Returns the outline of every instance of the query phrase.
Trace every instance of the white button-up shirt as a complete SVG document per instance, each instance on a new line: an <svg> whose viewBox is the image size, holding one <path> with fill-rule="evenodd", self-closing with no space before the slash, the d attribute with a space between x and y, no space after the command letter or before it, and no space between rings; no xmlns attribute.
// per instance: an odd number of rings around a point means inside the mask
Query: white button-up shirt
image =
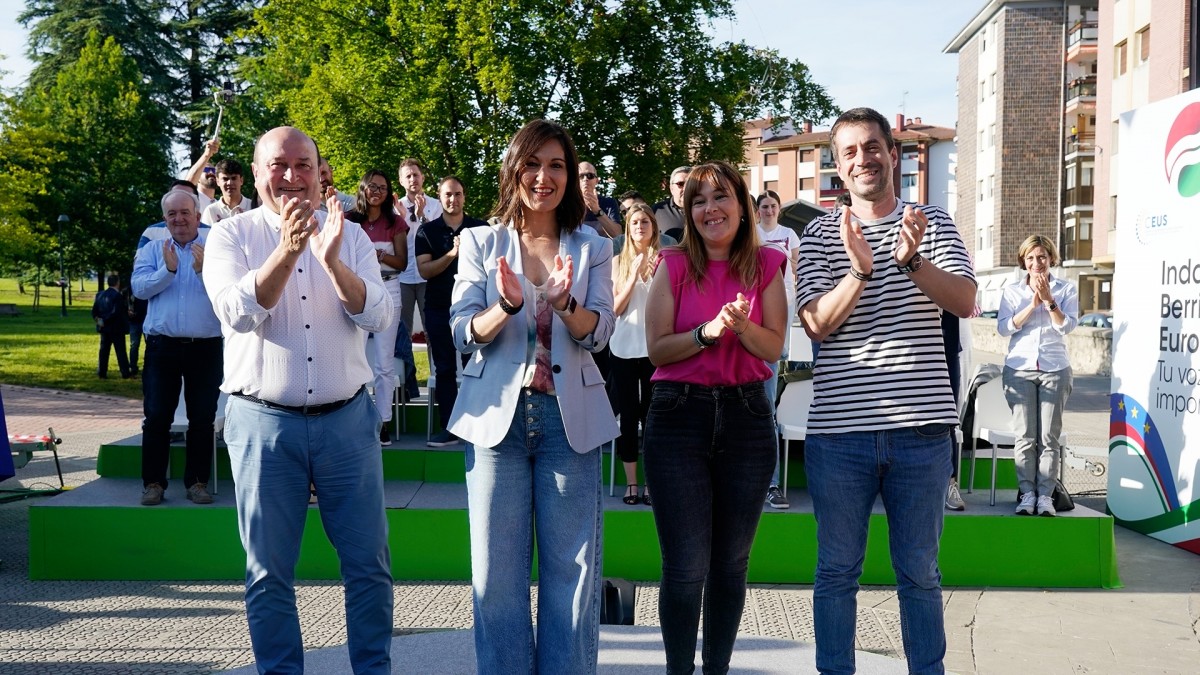
<svg viewBox="0 0 1200 675"><path fill-rule="evenodd" d="M280 241L280 216L266 208L260 208L222 221L213 227L207 241L204 273L207 290L225 338L223 391L238 392L288 406L318 405L348 399L374 377L365 357L366 332L380 332L394 319L391 301L383 285L373 246L359 225L345 221L340 258L367 286L363 312L351 316L336 294L334 285L310 247L301 254L276 306L268 310L257 304L255 276ZM319 227L323 230L326 212L316 212Z"/></svg>
<svg viewBox="0 0 1200 675"><path fill-rule="evenodd" d="M1049 310L1041 303L1035 308L1029 320L1018 329L1012 318L1031 304L1036 302L1034 293L1024 279L1004 287L997 318L999 335L1010 338L1009 351L1004 364L1016 370L1037 370L1045 372L1055 372L1069 367L1070 363L1065 336L1078 325L1078 301L1077 290L1072 283L1051 276L1049 284L1052 297L1066 318L1062 325L1055 325Z"/></svg>
<svg viewBox="0 0 1200 675"><path fill-rule="evenodd" d="M400 207L394 210L405 220L408 227L407 240L407 267L401 273L399 277L400 282L406 284L422 284L426 281L421 277L417 268L415 249L416 236L422 224L435 220L442 215L443 209L438 198L426 196L423 214L415 214L415 206L406 195L400 201ZM410 332L413 327L409 326Z"/></svg>

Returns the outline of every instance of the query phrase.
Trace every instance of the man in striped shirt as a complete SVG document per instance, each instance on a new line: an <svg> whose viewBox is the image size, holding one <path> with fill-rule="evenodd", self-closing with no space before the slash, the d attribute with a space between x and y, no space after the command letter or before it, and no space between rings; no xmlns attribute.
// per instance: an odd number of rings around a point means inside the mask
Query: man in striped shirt
<svg viewBox="0 0 1200 675"><path fill-rule="evenodd" d="M941 208L908 204L898 199L892 180L899 156L887 120L873 109L857 108L842 114L831 129L831 147L838 173L850 193L851 204L810 223L801 242L797 297L800 317L811 338L823 342L814 374L814 398L808 422L806 469L818 526L818 560L814 586L814 617L818 670L823 673L853 673L856 599L872 505L881 496L888 520L892 561L896 572L905 650L910 673L942 673L946 645L937 557L957 414L946 365L940 320L942 310L966 317L974 307L975 281L967 251L950 217Z"/></svg>

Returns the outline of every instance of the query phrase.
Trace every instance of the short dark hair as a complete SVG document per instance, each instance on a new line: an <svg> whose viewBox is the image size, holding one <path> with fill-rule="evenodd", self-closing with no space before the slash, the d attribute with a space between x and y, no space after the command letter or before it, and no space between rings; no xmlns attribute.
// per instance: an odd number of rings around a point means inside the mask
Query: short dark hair
<svg viewBox="0 0 1200 675"><path fill-rule="evenodd" d="M235 159L227 158L220 161L216 166L216 170L218 174L244 176L242 164Z"/></svg>
<svg viewBox="0 0 1200 675"><path fill-rule="evenodd" d="M111 274L107 276L107 285L110 287L115 287L119 285L120 279L117 274Z"/></svg>
<svg viewBox="0 0 1200 675"><path fill-rule="evenodd" d="M168 190L172 190L177 187L186 187L191 191L193 195L198 195L198 190L195 184L191 181L180 179L172 181L168 189Z"/></svg>
<svg viewBox="0 0 1200 675"><path fill-rule="evenodd" d="M836 135L841 126L848 124L854 124L865 125L874 124L878 126L884 137L889 150L894 148L895 144L890 125L885 117L874 109L866 107L849 109L841 114L830 129L830 144L836 160L837 150L835 141Z"/></svg>
<svg viewBox="0 0 1200 675"><path fill-rule="evenodd" d="M452 174L442 177L437 183L439 195L440 195L440 189L442 185L449 181L453 181L459 184L463 188L463 192L466 193L465 184L457 175Z"/></svg>
<svg viewBox="0 0 1200 675"><path fill-rule="evenodd" d="M643 196L636 190L628 190L617 197L618 202L622 202L628 199L635 199L644 200Z"/></svg>
<svg viewBox="0 0 1200 675"><path fill-rule="evenodd" d="M585 211L582 192L577 186L579 178L578 157L572 138L564 127L557 123L542 119L535 119L524 125L514 136L506 152L501 166L498 201L493 213L504 224L519 228L523 225L523 201L521 195L520 179L526 163L542 146L552 141L558 142L562 146L567 175L567 186L556 209L556 220L560 232L572 232L582 224Z"/></svg>

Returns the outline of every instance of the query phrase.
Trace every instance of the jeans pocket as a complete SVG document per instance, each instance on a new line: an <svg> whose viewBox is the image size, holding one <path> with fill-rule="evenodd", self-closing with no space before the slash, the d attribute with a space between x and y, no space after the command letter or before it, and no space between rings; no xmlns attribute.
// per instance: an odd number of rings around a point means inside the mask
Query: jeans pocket
<svg viewBox="0 0 1200 675"><path fill-rule="evenodd" d="M937 439L945 437L949 435L954 425L939 423L933 423L919 426L914 428L914 432L919 436L923 438L933 439Z"/></svg>
<svg viewBox="0 0 1200 675"><path fill-rule="evenodd" d="M746 412L752 417L763 419L771 418L775 411L764 391L757 394L742 398L742 402Z"/></svg>
<svg viewBox="0 0 1200 675"><path fill-rule="evenodd" d="M679 408L683 403L685 399L685 394L680 390L674 387L655 386L652 393L649 405L649 412L660 413L670 412Z"/></svg>

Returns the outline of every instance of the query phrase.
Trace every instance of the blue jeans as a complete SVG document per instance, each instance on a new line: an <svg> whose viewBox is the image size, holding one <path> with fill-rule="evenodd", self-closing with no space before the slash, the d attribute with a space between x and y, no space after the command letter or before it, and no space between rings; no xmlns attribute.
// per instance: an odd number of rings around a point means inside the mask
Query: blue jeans
<svg viewBox="0 0 1200 675"><path fill-rule="evenodd" d="M420 397L420 392L415 363L411 338L407 324L400 320L397 327L393 356L404 360L405 374L406 400L412 400Z"/></svg>
<svg viewBox="0 0 1200 675"><path fill-rule="evenodd" d="M946 646L938 552L943 520L945 494L951 470L950 451L954 427L944 424L931 424L883 431L809 435L806 441L806 470L817 523L818 556L814 585L814 621L817 669L822 673L854 673L855 666L854 647L857 593L863 565L871 508L880 494L887 514L891 558L897 579L902 635L910 673L942 673Z"/></svg>
<svg viewBox="0 0 1200 675"><path fill-rule="evenodd" d="M393 608L392 581L383 496L383 470L378 436L379 418L364 387L346 406L328 414L311 416L273 409L233 396L227 404L225 435L234 475L239 531L247 554L246 603L250 635L259 673L303 673L304 655L294 589L295 570L308 511L310 481L316 486L324 531L338 553L344 585L349 654L354 674L389 674Z"/></svg>
<svg viewBox="0 0 1200 675"><path fill-rule="evenodd" d="M143 324L133 323L131 321L129 333L129 360L130 372L135 374L139 372L140 364L140 348L143 337Z"/></svg>
<svg viewBox="0 0 1200 675"><path fill-rule="evenodd" d="M734 387L713 388L677 382L658 382L654 385L644 436L644 460L647 485L654 495L653 508L663 562L659 601L659 612L668 673L693 673L698 626L702 608L704 617L703 662L704 673L727 673L744 605L749 554L762 511L777 448L773 409L760 382Z"/></svg>
<svg viewBox="0 0 1200 675"><path fill-rule="evenodd" d="M557 398L523 388L508 434L497 446L485 449L469 443L466 454L466 482L468 491L474 607L474 632L478 672L491 674L557 673L595 673L598 653L601 574L601 461L599 448L578 454L568 445ZM530 584L534 531L537 537L538 583L537 636L535 645L530 608Z"/></svg>

